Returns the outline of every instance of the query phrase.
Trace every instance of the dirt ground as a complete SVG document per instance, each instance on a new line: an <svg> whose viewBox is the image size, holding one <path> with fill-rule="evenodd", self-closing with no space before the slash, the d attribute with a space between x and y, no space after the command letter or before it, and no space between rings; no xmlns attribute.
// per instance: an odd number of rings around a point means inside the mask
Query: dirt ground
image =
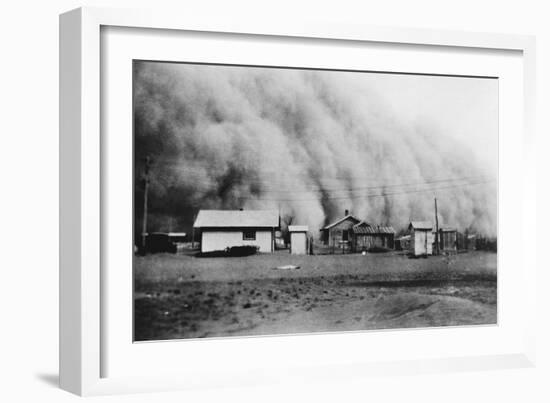
<svg viewBox="0 0 550 403"><path fill-rule="evenodd" d="M199 258L183 255L152 255L134 258L135 291L134 300L136 341L190 338L278 334L442 326L493 324L497 323L497 254L489 252L473 252L455 255L412 259L396 252L379 254L357 255L294 256L282 251L277 253L237 258ZM278 270L274 268L288 264L300 266L299 270Z"/></svg>

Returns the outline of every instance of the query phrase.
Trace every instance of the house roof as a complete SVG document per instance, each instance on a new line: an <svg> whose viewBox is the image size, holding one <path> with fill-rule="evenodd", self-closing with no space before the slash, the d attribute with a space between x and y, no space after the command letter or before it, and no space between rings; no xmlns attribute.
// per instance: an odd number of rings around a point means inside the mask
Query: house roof
<svg viewBox="0 0 550 403"><path fill-rule="evenodd" d="M304 225L289 225L288 228L289 232L308 232L308 226Z"/></svg>
<svg viewBox="0 0 550 403"><path fill-rule="evenodd" d="M357 234L395 234L395 230L390 226L372 225L362 220L361 222L353 226L353 232Z"/></svg>
<svg viewBox="0 0 550 403"><path fill-rule="evenodd" d="M194 228L209 227L217 228L238 227L266 227L275 228L279 226L279 216L278 211L274 210L200 210L195 221Z"/></svg>
<svg viewBox="0 0 550 403"><path fill-rule="evenodd" d="M352 219L353 220L357 223L359 223L362 221L357 218L350 214L322 228L322 230L327 229L329 229L335 226L348 219Z"/></svg>
<svg viewBox="0 0 550 403"><path fill-rule="evenodd" d="M409 225L409 229L410 228L421 230L432 230L433 226L431 222L427 221L411 221Z"/></svg>

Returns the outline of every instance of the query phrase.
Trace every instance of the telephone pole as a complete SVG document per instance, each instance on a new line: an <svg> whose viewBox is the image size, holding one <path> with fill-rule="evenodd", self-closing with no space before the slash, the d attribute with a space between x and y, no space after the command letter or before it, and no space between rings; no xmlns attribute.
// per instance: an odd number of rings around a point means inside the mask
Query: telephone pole
<svg viewBox="0 0 550 403"><path fill-rule="evenodd" d="M435 241L436 251L436 255L439 255L439 232L438 219L437 202L437 198L434 198L435 208L435 216L436 234Z"/></svg>
<svg viewBox="0 0 550 403"><path fill-rule="evenodd" d="M192 233L192 249L196 248L195 247L195 229L194 224L196 220L197 214L193 215Z"/></svg>
<svg viewBox="0 0 550 403"><path fill-rule="evenodd" d="M145 252L147 232L147 226L148 204L148 200L149 182L150 180L149 175L151 162L149 156L146 157L144 172L144 200L143 210L142 233L142 247L144 252Z"/></svg>

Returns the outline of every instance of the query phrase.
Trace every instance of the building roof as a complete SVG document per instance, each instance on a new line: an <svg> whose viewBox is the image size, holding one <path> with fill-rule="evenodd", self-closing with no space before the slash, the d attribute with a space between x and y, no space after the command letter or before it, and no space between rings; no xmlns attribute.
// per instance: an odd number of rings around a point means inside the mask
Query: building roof
<svg viewBox="0 0 550 403"><path fill-rule="evenodd" d="M390 226L372 225L362 220L361 222L353 226L353 232L357 234L395 234L395 230Z"/></svg>
<svg viewBox="0 0 550 403"><path fill-rule="evenodd" d="M358 223L362 221L350 214L349 214L344 217L322 228L322 230L327 229L329 229L335 226L348 219L351 219Z"/></svg>
<svg viewBox="0 0 550 403"><path fill-rule="evenodd" d="M411 228L419 230L432 230L433 226L431 222L427 221L411 221L409 225L409 228Z"/></svg>
<svg viewBox="0 0 550 403"><path fill-rule="evenodd" d="M185 237L186 235L186 233L184 232L169 232L168 235L172 237Z"/></svg>
<svg viewBox="0 0 550 403"><path fill-rule="evenodd" d="M288 228L289 232L308 232L308 226L304 225L289 225Z"/></svg>
<svg viewBox="0 0 550 403"><path fill-rule="evenodd" d="M457 229L456 228L448 227L443 227L439 228L439 231L444 232L457 232Z"/></svg>
<svg viewBox="0 0 550 403"><path fill-rule="evenodd" d="M209 227L216 228L239 227L264 227L275 228L279 226L279 216L278 211L274 210L200 210L194 224L194 228Z"/></svg>

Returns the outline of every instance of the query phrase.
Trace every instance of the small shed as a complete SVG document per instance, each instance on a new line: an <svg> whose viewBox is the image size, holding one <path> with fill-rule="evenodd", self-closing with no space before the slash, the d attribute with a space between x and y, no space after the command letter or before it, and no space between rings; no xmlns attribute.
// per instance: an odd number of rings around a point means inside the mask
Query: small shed
<svg viewBox="0 0 550 403"><path fill-rule="evenodd" d="M364 221L362 221L352 227L352 248L354 252L368 251L374 248L389 249L394 249L395 243L395 230L390 226L372 225Z"/></svg>
<svg viewBox="0 0 550 403"><path fill-rule="evenodd" d="M307 254L308 248L308 239L307 235L308 231L308 226L302 225L291 225L287 228L290 234L290 254Z"/></svg>
<svg viewBox="0 0 550 403"><path fill-rule="evenodd" d="M461 232L457 232L457 248L458 250L467 251L471 251L475 250L476 236L475 234L470 234L467 232L463 233Z"/></svg>
<svg viewBox="0 0 550 403"><path fill-rule="evenodd" d="M361 222L362 221L350 214L348 210L345 210L345 216L319 230L322 232L322 241L325 245L333 247L339 247L344 244L349 244L351 240L351 231L353 226Z"/></svg>
<svg viewBox="0 0 550 403"><path fill-rule="evenodd" d="M237 246L257 246L260 252L273 252L275 247L275 233L279 228L279 218L278 211L274 210L200 210L194 224L194 228L200 230L201 248L201 252L208 252L225 250L227 248Z"/></svg>
<svg viewBox="0 0 550 403"><path fill-rule="evenodd" d="M438 239L439 243L439 252L446 254L452 254L457 253L457 230L454 228L439 228L439 235Z"/></svg>
<svg viewBox="0 0 550 403"><path fill-rule="evenodd" d="M401 250L408 251L410 248L410 242L411 236L409 235L405 235L395 239L395 249L397 250Z"/></svg>
<svg viewBox="0 0 550 403"><path fill-rule="evenodd" d="M425 221L413 221L409 223L408 229L410 236L410 244L409 253L414 256L425 256L433 254L432 246L434 241L433 226L431 222Z"/></svg>

